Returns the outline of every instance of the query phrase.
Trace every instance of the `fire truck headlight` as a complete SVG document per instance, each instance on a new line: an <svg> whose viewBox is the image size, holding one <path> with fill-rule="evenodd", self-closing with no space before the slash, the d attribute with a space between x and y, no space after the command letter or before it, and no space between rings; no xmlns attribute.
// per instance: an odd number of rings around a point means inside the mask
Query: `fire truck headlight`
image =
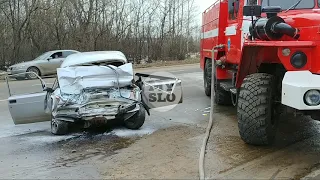
<svg viewBox="0 0 320 180"><path fill-rule="evenodd" d="M304 101L306 105L311 106L316 106L320 105L320 91L318 90L310 90L307 92L306 93L304 97Z"/></svg>
<svg viewBox="0 0 320 180"><path fill-rule="evenodd" d="M307 63L307 58L306 54L300 51L299 51L295 53L294 53L291 58L291 62L292 66L298 69L303 68Z"/></svg>

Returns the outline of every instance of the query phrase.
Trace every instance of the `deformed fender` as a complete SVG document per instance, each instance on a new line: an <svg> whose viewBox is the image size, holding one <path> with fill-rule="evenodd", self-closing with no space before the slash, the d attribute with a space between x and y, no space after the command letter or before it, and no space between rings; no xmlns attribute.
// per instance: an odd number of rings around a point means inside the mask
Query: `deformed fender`
<svg viewBox="0 0 320 180"><path fill-rule="evenodd" d="M256 46L244 46L242 51L242 55L238 66L237 78L236 83L236 87L239 88L240 88L243 81L245 77L249 74L256 73L259 65L261 64L261 61L259 61L258 54L258 53L262 47Z"/></svg>
<svg viewBox="0 0 320 180"><path fill-rule="evenodd" d="M290 48L291 52L301 51L305 52L309 59L312 59L312 55L317 53L314 42L308 41L264 41L260 42L251 42L245 43L243 47L241 57L238 66L236 86L239 89L244 79L248 74L252 74L258 72L259 67L263 63L275 63L282 64L287 71L310 70L312 61L309 60L305 66L305 67L299 69L295 69L290 62L290 56L282 56L282 48Z"/></svg>

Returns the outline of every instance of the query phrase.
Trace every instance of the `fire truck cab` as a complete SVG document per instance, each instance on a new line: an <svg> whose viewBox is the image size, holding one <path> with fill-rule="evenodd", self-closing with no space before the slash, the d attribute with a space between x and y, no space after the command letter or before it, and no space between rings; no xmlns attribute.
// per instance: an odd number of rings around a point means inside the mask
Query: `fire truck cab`
<svg viewBox="0 0 320 180"><path fill-rule="evenodd" d="M232 105L237 107L238 128L241 137L246 143L254 145L268 145L273 143L275 136L280 115L292 112L310 116L316 120L320 120L320 21L320 0L288 0L284 1L274 0L219 0L203 12L201 43L201 61L200 66L203 70L205 95L210 96L212 91L214 100L217 105Z"/></svg>

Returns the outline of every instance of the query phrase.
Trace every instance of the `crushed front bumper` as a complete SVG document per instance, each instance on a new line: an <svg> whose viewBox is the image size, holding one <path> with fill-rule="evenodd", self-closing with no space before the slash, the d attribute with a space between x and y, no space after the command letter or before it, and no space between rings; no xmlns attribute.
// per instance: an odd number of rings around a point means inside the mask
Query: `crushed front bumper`
<svg viewBox="0 0 320 180"><path fill-rule="evenodd" d="M310 90L320 90L320 75L317 75L313 74L309 71L290 71L292 72L287 72L284 77L282 84L282 104L295 109L300 110L320 110L320 105L316 106L310 106L305 103L305 94Z"/></svg>
<svg viewBox="0 0 320 180"><path fill-rule="evenodd" d="M61 95L57 89L50 99L55 99L52 103L52 117L60 119L69 119L69 121L73 121L80 120L90 121L98 118L99 119L112 120L118 117L126 120L126 116L139 111L140 107L139 105L141 101L140 96L140 91L139 87L131 89L121 89L121 95L117 89L99 90L98 89L94 90L85 91L78 95Z"/></svg>
<svg viewBox="0 0 320 180"><path fill-rule="evenodd" d="M60 119L58 118L68 119L71 121L82 120L89 121L97 119L112 120L117 118L120 117L125 119L126 115L129 114L139 111L139 108L138 103L128 104L124 104L119 106L115 105L112 105L104 103L94 103L96 104L87 105L83 107L75 106L69 106L60 108L55 112L53 114L54 117Z"/></svg>
<svg viewBox="0 0 320 180"><path fill-rule="evenodd" d="M26 76L26 74L22 74L26 72L26 69L8 69L7 72L8 75L12 75L13 78L19 77L20 78L25 78Z"/></svg>

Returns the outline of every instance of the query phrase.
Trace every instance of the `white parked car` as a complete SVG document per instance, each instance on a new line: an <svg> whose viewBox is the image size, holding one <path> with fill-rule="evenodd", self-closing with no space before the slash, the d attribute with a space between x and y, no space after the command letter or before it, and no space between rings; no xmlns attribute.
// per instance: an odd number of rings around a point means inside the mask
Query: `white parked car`
<svg viewBox="0 0 320 180"><path fill-rule="evenodd" d="M35 60L20 63L10 66L7 70L8 74L17 79L17 80L30 79L37 79L36 75L40 76L55 75L57 70L63 62L65 58L72 54L79 53L79 51L73 50L54 50L56 51L52 51L46 52L34 59ZM26 72L34 72L32 73L24 73Z"/></svg>
<svg viewBox="0 0 320 180"><path fill-rule="evenodd" d="M144 124L146 116L146 112L150 115L150 109L169 106L176 104L182 103L182 91L181 80L176 78L155 76L144 74L134 74L132 64L127 62L126 56L122 52L116 51L100 51L95 52L89 52L79 53L68 56L57 71L57 77L55 82L52 87L48 87L39 76L44 92L38 93L19 95L10 95L8 102L11 115L15 124L23 124L47 121L51 121L51 133L58 135L67 134L70 123L81 122L87 127L96 122L106 122L110 120L117 120L122 121L126 127L133 130L138 129ZM148 102L149 93L145 91L147 86L158 87L162 85L170 87L171 94L181 97L175 102L171 101L166 103L156 104ZM155 96L152 96L152 100L155 100ZM138 76L138 81L134 78ZM8 83L9 91L10 93L10 87Z"/></svg>

